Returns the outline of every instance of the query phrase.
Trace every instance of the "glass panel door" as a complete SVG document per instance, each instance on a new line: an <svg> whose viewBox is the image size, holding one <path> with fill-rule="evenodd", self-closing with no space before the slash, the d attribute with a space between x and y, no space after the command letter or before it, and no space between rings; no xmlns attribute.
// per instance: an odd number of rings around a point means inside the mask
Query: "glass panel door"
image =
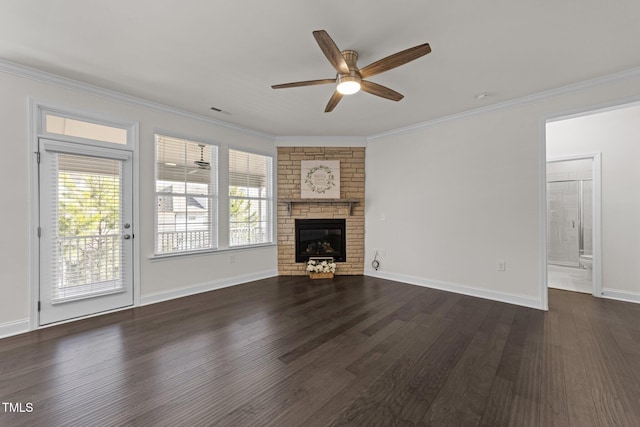
<svg viewBox="0 0 640 427"><path fill-rule="evenodd" d="M41 140L40 181L41 228L40 249L40 325L48 324L127 306L133 305L132 278L132 245L133 233L131 221L132 194L130 153L124 150L86 147L78 144Z"/></svg>

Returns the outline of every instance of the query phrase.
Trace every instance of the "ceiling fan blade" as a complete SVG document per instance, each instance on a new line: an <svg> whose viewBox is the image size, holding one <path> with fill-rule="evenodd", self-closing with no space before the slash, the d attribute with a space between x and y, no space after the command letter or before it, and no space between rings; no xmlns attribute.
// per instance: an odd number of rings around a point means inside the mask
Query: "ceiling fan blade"
<svg viewBox="0 0 640 427"><path fill-rule="evenodd" d="M331 112L336 106L342 98L344 94L342 94L336 90L331 97L325 109L325 113L327 112Z"/></svg>
<svg viewBox="0 0 640 427"><path fill-rule="evenodd" d="M366 78L392 69L405 64L431 52L431 49L428 43L426 43L405 50L389 56L366 66L360 70L361 77Z"/></svg>
<svg viewBox="0 0 640 427"><path fill-rule="evenodd" d="M270 86L274 89L286 88L306 86L319 85L333 83L337 82L335 78L333 79L325 79L306 81L295 82L283 84L274 85Z"/></svg>
<svg viewBox="0 0 640 427"><path fill-rule="evenodd" d="M405 96L387 87L369 81L361 80L361 90L380 97L391 100L395 101L399 101Z"/></svg>
<svg viewBox="0 0 640 427"><path fill-rule="evenodd" d="M349 69L347 64L343 57L341 52L335 43L325 30L313 31L313 35L322 51L338 73L349 74Z"/></svg>

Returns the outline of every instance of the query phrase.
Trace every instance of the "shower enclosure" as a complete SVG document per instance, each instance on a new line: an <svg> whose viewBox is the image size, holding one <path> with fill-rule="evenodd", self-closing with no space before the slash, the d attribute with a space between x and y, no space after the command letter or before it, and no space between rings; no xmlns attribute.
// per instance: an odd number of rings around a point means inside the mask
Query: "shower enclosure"
<svg viewBox="0 0 640 427"><path fill-rule="evenodd" d="M546 166L546 205L547 211L546 254L547 287L590 294L598 297L602 296L601 235L601 156L599 152L548 159Z"/></svg>
<svg viewBox="0 0 640 427"><path fill-rule="evenodd" d="M592 240L593 230L593 184L591 176L591 165L588 171L580 172L579 164L570 164L583 161L578 161L557 162L556 169L566 169L553 173L549 173L547 177L547 213L548 217L547 236L547 248L548 262L552 264L575 267L584 267L593 254L593 244Z"/></svg>

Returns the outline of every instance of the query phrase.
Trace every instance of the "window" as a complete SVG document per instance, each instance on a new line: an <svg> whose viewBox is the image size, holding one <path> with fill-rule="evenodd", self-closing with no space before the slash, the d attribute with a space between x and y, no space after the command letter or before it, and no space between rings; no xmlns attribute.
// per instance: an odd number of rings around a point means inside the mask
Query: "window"
<svg viewBox="0 0 640 427"><path fill-rule="evenodd" d="M217 200L218 146L161 135L155 135L156 165L156 254L166 254L217 249Z"/></svg>
<svg viewBox="0 0 640 427"><path fill-rule="evenodd" d="M270 243L273 241L272 222L273 212L272 157L230 149L229 154L229 247Z"/></svg>
<svg viewBox="0 0 640 427"><path fill-rule="evenodd" d="M127 144L127 129L113 126L109 126L92 122L64 117L48 113L45 113L45 132L54 134L77 137L125 145Z"/></svg>

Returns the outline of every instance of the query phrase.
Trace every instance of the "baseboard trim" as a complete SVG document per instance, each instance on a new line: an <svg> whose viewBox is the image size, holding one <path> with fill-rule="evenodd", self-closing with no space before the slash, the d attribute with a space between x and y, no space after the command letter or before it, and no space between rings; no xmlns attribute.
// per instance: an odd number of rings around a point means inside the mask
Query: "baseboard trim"
<svg viewBox="0 0 640 427"><path fill-rule="evenodd" d="M277 270L268 270L241 276L236 276L211 282L203 283L188 287L164 292L141 296L140 306L144 306L174 299L211 291L227 287L243 284L249 282L278 276Z"/></svg>
<svg viewBox="0 0 640 427"><path fill-rule="evenodd" d="M540 310L544 310L542 301L539 299L521 295L497 292L463 285L445 282L419 277L401 274L385 272L367 269L364 274L368 276L410 284L435 289L486 299Z"/></svg>
<svg viewBox="0 0 640 427"><path fill-rule="evenodd" d="M640 303L640 293L636 292L628 291L622 291L608 288L604 288L602 292L602 297L604 298L626 302L636 303Z"/></svg>
<svg viewBox="0 0 640 427"><path fill-rule="evenodd" d="M30 331L30 323L29 319L23 319L21 320L0 324L0 339L28 332Z"/></svg>

